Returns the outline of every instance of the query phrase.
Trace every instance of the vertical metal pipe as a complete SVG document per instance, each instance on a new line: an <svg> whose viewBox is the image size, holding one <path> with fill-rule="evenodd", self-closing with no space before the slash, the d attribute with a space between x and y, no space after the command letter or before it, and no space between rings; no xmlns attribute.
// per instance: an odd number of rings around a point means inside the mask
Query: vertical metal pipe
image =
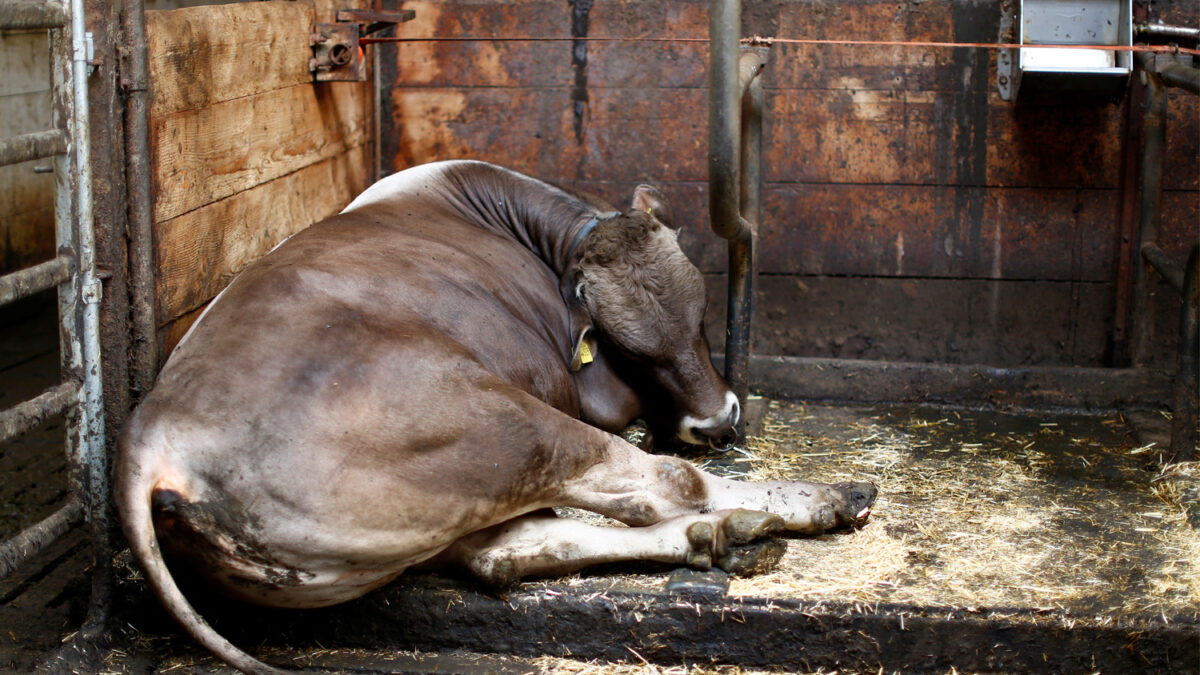
<svg viewBox="0 0 1200 675"><path fill-rule="evenodd" d="M755 281L757 269L757 226L761 221L762 84L758 76L766 60L766 48L742 48L739 60L740 123L739 212L744 230L741 235L728 242L728 265L729 275L726 346L726 380L744 406L749 392L749 378L752 320L755 303ZM738 434L744 431L744 420Z"/></svg>
<svg viewBox="0 0 1200 675"><path fill-rule="evenodd" d="M713 229L721 238L732 239L740 229L738 200L739 180L739 130L740 94L738 84L739 41L741 32L741 0L710 0L710 63L709 82L710 86L709 153L709 184L710 218Z"/></svg>
<svg viewBox="0 0 1200 675"><path fill-rule="evenodd" d="M1138 212L1138 194L1144 120L1145 87L1136 76L1131 81L1126 99L1121 144L1121 165L1119 185L1118 234L1116 245L1118 251L1113 304L1113 323L1111 347L1111 366L1124 367L1131 364L1132 305L1137 269L1135 258L1140 257L1137 250Z"/></svg>
<svg viewBox="0 0 1200 675"><path fill-rule="evenodd" d="M1173 462L1194 460L1200 399L1200 329L1200 245L1195 245L1191 250L1183 278L1177 369L1174 386L1171 444Z"/></svg>
<svg viewBox="0 0 1200 675"><path fill-rule="evenodd" d="M134 403L151 388L158 367L157 328L155 313L155 283L153 265L153 246L151 193L149 169L148 54L145 31L144 4L141 0L124 0L121 15L121 84L125 94L125 138L126 184L128 199L128 224L132 338L131 343L131 381L135 392Z"/></svg>
<svg viewBox="0 0 1200 675"><path fill-rule="evenodd" d="M742 231L739 204L740 174L739 166L740 90L738 79L739 43L741 32L741 0L710 0L709 143L709 205L711 226L717 235L729 241L729 267L725 345L725 376L745 411L748 384L745 374L748 357L743 350L743 322L748 320L749 312L743 312L738 301L745 291L738 283L746 277L747 249L733 243ZM744 425L738 428L739 438L744 430Z"/></svg>
<svg viewBox="0 0 1200 675"><path fill-rule="evenodd" d="M78 335L81 388L73 463L83 468L82 484L85 489L83 497L91 529L93 562L92 597L83 632L101 634L106 632L111 598L112 576L112 555L107 450L104 425L99 318L102 285L96 276L96 252L92 193L90 116L88 106L88 62L84 4L83 0L70 0L72 23L72 74L74 110L72 136L72 160L76 195L74 220L78 250L78 264L76 290L80 301Z"/></svg>
<svg viewBox="0 0 1200 675"><path fill-rule="evenodd" d="M1166 87L1152 70L1146 68L1141 71L1146 87L1144 123L1144 136L1141 166L1142 173L1137 245L1134 251L1139 251L1156 237L1161 209L1164 147L1166 132L1165 125L1167 100ZM1145 261L1138 254L1134 260L1134 290L1131 305L1131 363L1135 366L1143 366L1148 356L1148 350L1152 340L1152 323L1148 314L1149 306L1150 281Z"/></svg>

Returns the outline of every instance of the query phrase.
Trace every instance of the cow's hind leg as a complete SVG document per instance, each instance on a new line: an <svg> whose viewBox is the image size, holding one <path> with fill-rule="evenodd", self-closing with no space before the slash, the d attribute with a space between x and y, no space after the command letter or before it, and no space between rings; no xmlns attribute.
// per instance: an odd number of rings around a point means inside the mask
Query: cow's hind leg
<svg viewBox="0 0 1200 675"><path fill-rule="evenodd" d="M877 493L875 486L868 483L825 484L802 481L755 482L727 479L710 474L679 458L648 454L615 436L609 438L599 461L565 487L564 504L597 512L631 525L646 525L686 513L741 509L764 511L782 516L787 530L799 533L816 534L840 527L860 525L865 522Z"/></svg>
<svg viewBox="0 0 1200 675"><path fill-rule="evenodd" d="M521 578L562 576L599 564L640 561L652 561L706 570L716 566L735 574L753 574L772 568L784 553L785 543L770 536L784 529L784 521L776 515L746 510L727 510L714 513L681 515L644 527L597 526L571 518L559 518L547 510L520 517L464 537L432 561L434 566L454 565L465 568L478 578L494 586L505 586Z"/></svg>

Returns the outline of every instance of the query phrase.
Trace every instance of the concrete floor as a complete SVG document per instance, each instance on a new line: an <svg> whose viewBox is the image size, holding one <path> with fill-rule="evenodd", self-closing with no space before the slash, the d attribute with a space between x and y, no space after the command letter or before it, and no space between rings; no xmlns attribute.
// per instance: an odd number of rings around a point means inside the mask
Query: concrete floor
<svg viewBox="0 0 1200 675"><path fill-rule="evenodd" d="M824 480L869 479L882 487L872 522L860 531L792 541L779 570L757 578L732 580L728 596L689 596L663 590L671 570L618 568L562 579L526 582L499 594L460 579L414 574L353 604L309 612L271 612L200 598L201 609L228 637L274 663L327 672L690 672L749 672L754 669L794 672L1200 672L1200 473L1187 466L1164 473L1153 457L1167 426L1158 412L1093 415L923 407L821 405L764 399L753 436L741 452L692 457L715 471L756 479L799 477ZM77 531L0 585L0 672L30 672L82 623L88 595L86 539ZM101 672L229 672L179 631L148 593L126 555L117 557L119 629ZM0 535L7 536L53 510L65 498L60 422L54 421L20 440L0 447ZM27 398L58 380L53 316L35 311L0 333L0 405Z"/></svg>

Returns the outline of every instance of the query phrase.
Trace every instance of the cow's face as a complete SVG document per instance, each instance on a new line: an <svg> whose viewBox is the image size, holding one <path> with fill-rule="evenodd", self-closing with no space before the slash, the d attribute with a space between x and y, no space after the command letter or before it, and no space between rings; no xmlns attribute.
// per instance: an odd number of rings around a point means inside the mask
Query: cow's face
<svg viewBox="0 0 1200 675"><path fill-rule="evenodd" d="M712 366L703 324L706 302L703 278L680 249L665 198L654 188L639 185L630 211L601 223L583 243L574 292L585 308L604 345L615 349L650 391L638 391L649 406L654 412L668 416L679 441L722 448L732 445L740 412L739 401Z"/></svg>

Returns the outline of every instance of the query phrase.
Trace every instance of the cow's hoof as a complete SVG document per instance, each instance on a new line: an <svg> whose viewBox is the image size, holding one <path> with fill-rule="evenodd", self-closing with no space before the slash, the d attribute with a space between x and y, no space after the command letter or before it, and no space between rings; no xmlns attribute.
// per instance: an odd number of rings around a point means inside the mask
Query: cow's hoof
<svg viewBox="0 0 1200 675"><path fill-rule="evenodd" d="M728 573L742 575L756 574L771 568L779 561L786 549L786 543L771 538L785 528L785 521L778 516L764 512L739 509L731 512L720 521L720 533L708 521L699 521L690 525L687 530L689 549L686 560L687 564L694 569L709 570L715 565Z"/></svg>
<svg viewBox="0 0 1200 675"><path fill-rule="evenodd" d="M727 542L733 545L745 545L764 537L773 535L783 531L786 523L780 516L766 512L738 509L733 511L722 521L722 528Z"/></svg>
<svg viewBox="0 0 1200 675"><path fill-rule="evenodd" d="M786 542L780 539L774 538L746 545L731 546L726 554L718 558L716 566L732 575L745 576L750 576L767 572L776 567L786 551L787 546Z"/></svg>
<svg viewBox="0 0 1200 675"><path fill-rule="evenodd" d="M833 527L860 527L866 523L878 493L876 486L870 483L862 482L847 482L834 485L834 489L841 493L835 513Z"/></svg>

